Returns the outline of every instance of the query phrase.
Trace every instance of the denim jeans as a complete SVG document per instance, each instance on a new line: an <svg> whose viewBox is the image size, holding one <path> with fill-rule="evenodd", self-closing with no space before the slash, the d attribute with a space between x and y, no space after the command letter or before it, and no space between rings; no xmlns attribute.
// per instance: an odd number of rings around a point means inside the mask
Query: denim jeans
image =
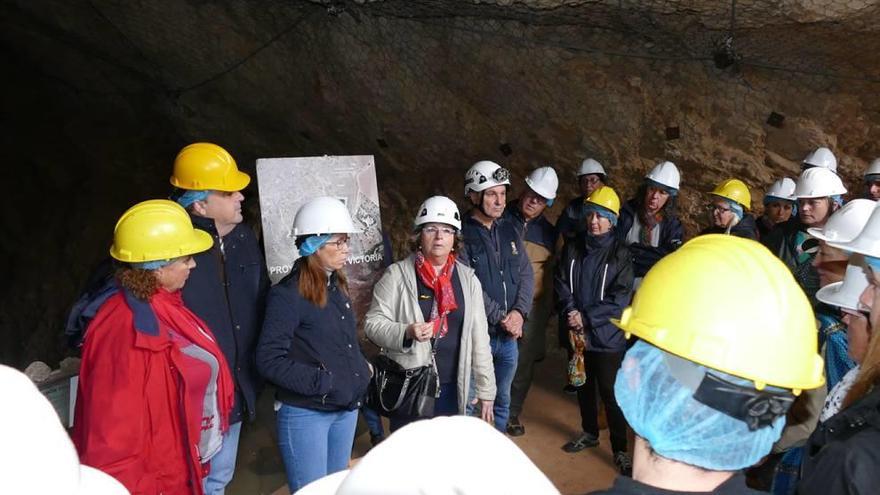
<svg viewBox="0 0 880 495"><path fill-rule="evenodd" d="M242 422L238 422L230 425L228 430L223 437L221 449L210 460L210 471L203 481L204 490L206 495L224 495L226 487L231 480L234 474Z"/></svg>
<svg viewBox="0 0 880 495"><path fill-rule="evenodd" d="M277 413L278 442L288 481L289 488L292 494L309 483L326 475L346 469L350 459L357 419L357 410L345 411L320 411L282 404Z"/></svg>
<svg viewBox="0 0 880 495"><path fill-rule="evenodd" d="M505 333L501 335L490 335L490 346L493 359L494 370L497 390L493 408L495 428L503 433L505 432L509 415L511 396L511 385L515 375L518 362L518 347L517 340ZM468 397L467 414L473 416L474 410L472 403L475 396L475 381L472 376Z"/></svg>
<svg viewBox="0 0 880 495"><path fill-rule="evenodd" d="M369 432L373 436L384 436L384 427L382 423L380 415L374 410L365 404L361 407L361 412L368 427Z"/></svg>

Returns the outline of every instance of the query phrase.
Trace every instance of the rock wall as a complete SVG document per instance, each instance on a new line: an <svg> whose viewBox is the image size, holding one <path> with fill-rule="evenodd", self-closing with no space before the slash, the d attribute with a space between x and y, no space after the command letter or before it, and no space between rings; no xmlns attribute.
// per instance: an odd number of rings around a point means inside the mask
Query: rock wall
<svg viewBox="0 0 880 495"><path fill-rule="evenodd" d="M880 105L875 95L880 85L880 8L867 1L752 3L721 4L695 1L619 2L529 0L467 1L268 1L68 2L5 1L0 36L6 77L2 80L5 200L0 262L7 279L0 300L0 361L20 365L38 358L54 364L66 353L60 335L66 311L94 264L106 253L116 217L135 201L167 195L171 161L179 147L199 139L223 144L252 173L256 157L338 154L375 154L384 220L400 255L414 209L428 195L445 193L463 205L462 173L478 159L493 159L514 171L514 195L522 190L522 178L535 166L552 164L560 174L562 199L575 195L574 169L585 156L597 157L609 169L612 185L624 196L631 194L650 165L665 158L680 164L683 174L680 210L691 235L704 221L705 192L722 179L738 176L752 187L754 209L760 210L761 190L782 175L794 176L804 155L823 144L836 152L842 173L854 193L861 194L860 176L868 160L880 156ZM253 187L247 205L252 220L259 219ZM785 116L781 128L766 124L771 111Z"/></svg>

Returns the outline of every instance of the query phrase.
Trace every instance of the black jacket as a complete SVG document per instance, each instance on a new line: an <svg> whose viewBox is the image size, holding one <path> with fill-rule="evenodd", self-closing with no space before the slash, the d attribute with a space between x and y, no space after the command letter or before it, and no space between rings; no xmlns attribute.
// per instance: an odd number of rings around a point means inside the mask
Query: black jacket
<svg viewBox="0 0 880 495"><path fill-rule="evenodd" d="M277 386L277 399L289 405L322 411L353 410L362 405L370 377L367 361L361 351L356 334L356 318L349 299L338 287L335 273L331 278L327 291L327 303L322 309L302 297L298 287L300 271L304 258L300 258L294 265L292 272L271 289L268 296L265 319L256 354L258 369L265 378Z"/></svg>
<svg viewBox="0 0 880 495"><path fill-rule="evenodd" d="M820 494L824 495L845 494L873 494L880 493L880 387L876 387L870 393L852 405L820 424L807 441L801 481L798 486L798 493L802 495Z"/></svg>
<svg viewBox="0 0 880 495"><path fill-rule="evenodd" d="M761 242L791 270L796 280L815 306L815 294L819 287L819 279L818 274L812 263L819 245L819 241L806 234L807 227L803 225L798 217L794 216L786 222L777 225Z"/></svg>
<svg viewBox="0 0 880 495"><path fill-rule="evenodd" d="M229 423L241 421L246 409L249 419L253 419L256 409L256 400L263 383L254 364L254 353L263 319L265 299L269 284L263 253L251 228L243 223L238 225L222 239L223 249L213 220L192 215L194 226L209 233L215 241L210 250L193 256L197 266L192 271L182 292L185 305L207 323L225 356L235 381L236 401Z"/></svg>
<svg viewBox="0 0 880 495"><path fill-rule="evenodd" d="M660 223L659 245L655 247L649 245L638 243L629 244L628 247L632 256L635 277L643 277L651 267L664 256L672 252L682 245L684 236L683 228L678 218L672 215L666 215ZM628 234L633 225L636 216L637 207L634 200L630 198L621 209L617 225L615 229L619 239L625 241Z"/></svg>
<svg viewBox="0 0 880 495"><path fill-rule="evenodd" d="M586 210L584 206L584 196L578 196L571 200L560 215L556 226L557 230L566 243L584 234L586 230Z"/></svg>
<svg viewBox="0 0 880 495"><path fill-rule="evenodd" d="M630 253L625 245L611 232L601 237L583 236L567 244L556 273L554 285L558 299L560 342L567 342L567 314L572 310L580 311L587 336L587 350L601 352L620 352L625 350L626 342L623 332L610 322L610 318L619 318L623 310L629 303L632 296L634 276Z"/></svg>
<svg viewBox="0 0 880 495"><path fill-rule="evenodd" d="M736 236L753 240L758 240L758 231L756 222L754 218L751 214L745 214L741 220L736 225L732 227L729 234ZM726 234L727 232L725 228L712 226L705 229L701 232L701 235L710 234Z"/></svg>

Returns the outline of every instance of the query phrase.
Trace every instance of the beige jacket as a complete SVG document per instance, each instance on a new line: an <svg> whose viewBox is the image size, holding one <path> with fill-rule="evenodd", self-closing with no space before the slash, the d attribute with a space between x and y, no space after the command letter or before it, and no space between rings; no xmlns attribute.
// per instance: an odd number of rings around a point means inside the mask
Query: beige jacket
<svg viewBox="0 0 880 495"><path fill-rule="evenodd" d="M418 301L417 283L414 262L415 256L411 255L405 259L390 265L374 288L372 301L366 316L364 329L367 337L381 348L381 352L405 368L410 368L427 365L431 362L430 342L410 341L409 347L404 347L405 330L410 323L425 322ZM482 400L495 400L496 387L485 312L482 297L482 288L472 269L456 261L456 267L464 296L464 320L457 376L457 383L459 412L464 415L471 377L475 379L476 397Z"/></svg>

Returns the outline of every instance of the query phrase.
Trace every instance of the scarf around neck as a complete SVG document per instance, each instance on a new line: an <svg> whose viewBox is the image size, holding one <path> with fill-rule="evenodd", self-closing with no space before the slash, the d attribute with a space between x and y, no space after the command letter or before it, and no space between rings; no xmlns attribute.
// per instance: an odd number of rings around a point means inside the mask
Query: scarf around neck
<svg viewBox="0 0 880 495"><path fill-rule="evenodd" d="M455 255L450 253L445 264L438 275L431 263L426 260L423 254L420 252L416 254L415 263L416 272L421 282L433 291L434 297L430 319L434 325L434 330L433 334L435 338L441 338L445 336L448 330L447 315L458 308L455 298L454 290L452 286L452 276L455 264Z"/></svg>

